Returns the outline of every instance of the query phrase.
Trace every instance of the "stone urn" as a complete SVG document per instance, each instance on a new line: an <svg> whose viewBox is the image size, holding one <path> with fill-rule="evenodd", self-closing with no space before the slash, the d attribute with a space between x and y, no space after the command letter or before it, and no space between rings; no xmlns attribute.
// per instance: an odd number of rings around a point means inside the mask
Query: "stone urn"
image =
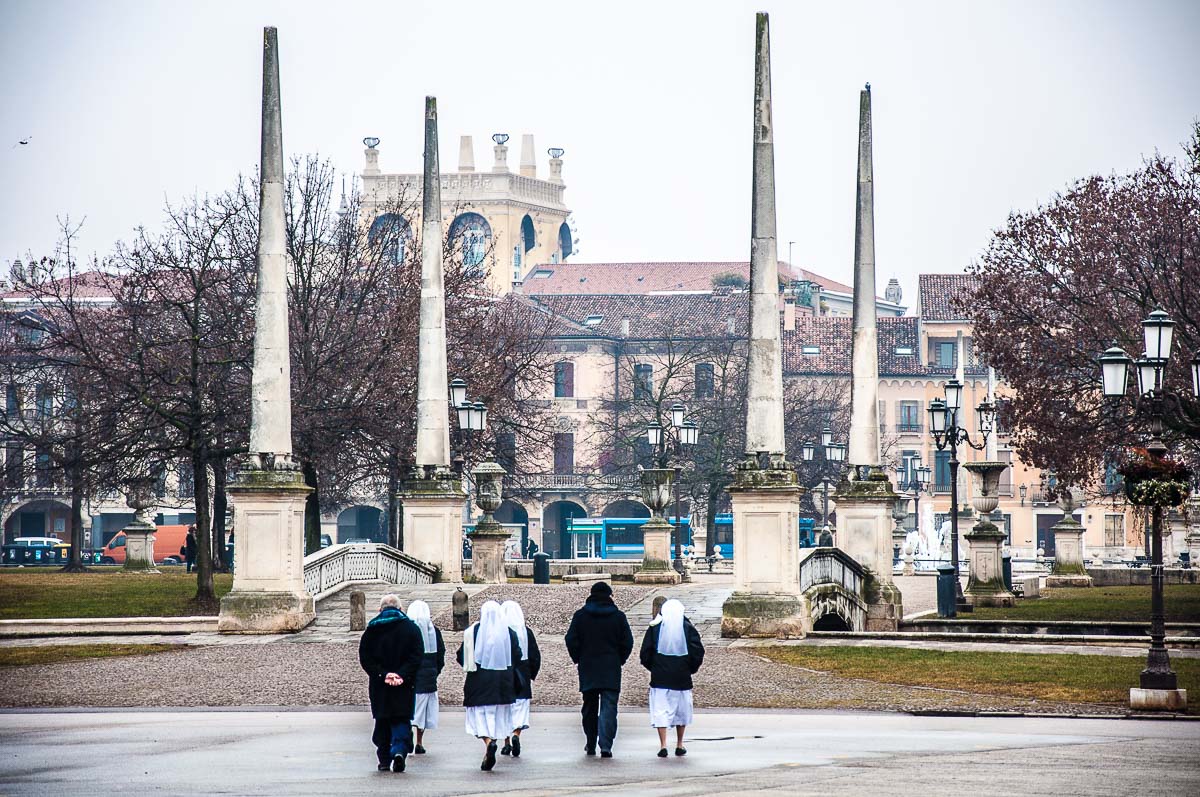
<svg viewBox="0 0 1200 797"><path fill-rule="evenodd" d="M503 480L507 471L491 460L481 463L472 473L476 488L475 503L483 513L470 535L472 547L472 576L474 581L493 584L506 582L505 553L509 532L495 519L493 514L502 502Z"/></svg>
<svg viewBox="0 0 1200 797"><path fill-rule="evenodd" d="M154 550L154 534L157 529L153 521L152 509L155 505L153 489L156 480L149 476L125 478L122 483L122 490L126 497L127 505L134 510L134 520L122 529L126 539L124 570L143 573L156 573Z"/></svg>
<svg viewBox="0 0 1200 797"><path fill-rule="evenodd" d="M635 583L652 584L672 584L680 582L680 575L671 566L671 539L673 528L663 517L663 511L671 502L674 471L667 468L641 469L639 473L642 500L651 509L652 517L642 527L643 531L644 553L642 565L634 574Z"/></svg>
<svg viewBox="0 0 1200 797"><path fill-rule="evenodd" d="M999 505L999 480L1009 463L995 461L968 462L963 466L977 478L979 489L972 501L978 519L968 534L964 535L968 543L970 560L968 584L964 592L965 599L973 606L1013 606L1016 598L1007 588L1004 581L1001 549L1006 539L1006 534L992 522L990 515Z"/></svg>

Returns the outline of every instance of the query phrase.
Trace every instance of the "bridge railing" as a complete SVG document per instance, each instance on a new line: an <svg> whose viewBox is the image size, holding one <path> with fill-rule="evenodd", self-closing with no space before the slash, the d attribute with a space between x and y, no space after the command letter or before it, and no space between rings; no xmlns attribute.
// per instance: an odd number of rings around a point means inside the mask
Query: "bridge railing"
<svg viewBox="0 0 1200 797"><path fill-rule="evenodd" d="M349 584L377 581L398 584L425 584L433 582L436 571L434 567L385 544L339 544L331 546L304 557L304 582L306 591L318 601Z"/></svg>
<svg viewBox="0 0 1200 797"><path fill-rule="evenodd" d="M831 547L822 547L804 550L811 551L800 563L800 588L802 593L813 587L824 584L832 584L839 585L854 595L862 595L864 571L859 563L840 549Z"/></svg>

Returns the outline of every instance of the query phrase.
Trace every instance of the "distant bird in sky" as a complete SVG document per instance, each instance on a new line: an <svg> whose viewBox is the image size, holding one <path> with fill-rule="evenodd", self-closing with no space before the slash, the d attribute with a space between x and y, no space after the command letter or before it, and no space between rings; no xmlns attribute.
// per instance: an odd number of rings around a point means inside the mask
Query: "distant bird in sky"
<svg viewBox="0 0 1200 797"><path fill-rule="evenodd" d="M32 139L32 136L27 136L19 141L10 148L15 148L20 145L29 145Z"/></svg>

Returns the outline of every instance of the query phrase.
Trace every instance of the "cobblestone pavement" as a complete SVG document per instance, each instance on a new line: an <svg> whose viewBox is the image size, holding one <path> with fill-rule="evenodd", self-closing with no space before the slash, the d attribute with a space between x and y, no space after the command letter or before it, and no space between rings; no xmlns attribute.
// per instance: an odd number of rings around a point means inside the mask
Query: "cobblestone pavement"
<svg viewBox="0 0 1200 797"><path fill-rule="evenodd" d="M804 639L790 640L738 640L731 643L734 648L748 648L783 645L806 647L883 647L946 651L994 652L1041 654L1066 654L1145 658L1147 654L1146 647L1092 645L979 642L920 639L870 638L821 638L809 637ZM1169 658L1200 659L1200 649L1187 649L1169 648Z"/></svg>

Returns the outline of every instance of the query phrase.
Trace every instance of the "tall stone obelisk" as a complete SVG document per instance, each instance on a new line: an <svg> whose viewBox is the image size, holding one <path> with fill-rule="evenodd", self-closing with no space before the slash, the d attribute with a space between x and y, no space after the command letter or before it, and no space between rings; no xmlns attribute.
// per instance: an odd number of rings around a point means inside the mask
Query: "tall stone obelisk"
<svg viewBox="0 0 1200 797"><path fill-rule="evenodd" d="M303 575L305 501L310 490L292 456L290 374L284 198L284 172L277 28L264 29L260 183L260 209L249 451L228 491L234 507L235 567L233 588L222 600L217 628L224 633L275 633L299 631L315 618L313 597L305 591Z"/></svg>
<svg viewBox="0 0 1200 797"><path fill-rule="evenodd" d="M745 457L736 467L731 488L733 516L735 591L723 605L722 635L727 637L801 635L805 626L799 584L798 516L800 492L794 468L785 459L784 416L781 338L778 304L778 277L768 14L759 12L756 23L754 103L750 323Z"/></svg>
<svg viewBox="0 0 1200 797"><path fill-rule="evenodd" d="M443 243L436 97L425 97L425 138L422 206L422 248L419 320L415 470L403 484L403 514L406 552L440 569L440 580L462 581L462 522L465 496L461 478L450 471L449 409L444 279L442 256Z"/></svg>
<svg viewBox="0 0 1200 797"><path fill-rule="evenodd" d="M878 405L879 384L873 201L871 95L869 83L860 93L860 109L853 289L851 419L848 450L849 470L838 486L839 546L867 569L869 603L866 630L894 630L902 615L900 594L893 584L893 553L891 512L898 498L881 463Z"/></svg>

